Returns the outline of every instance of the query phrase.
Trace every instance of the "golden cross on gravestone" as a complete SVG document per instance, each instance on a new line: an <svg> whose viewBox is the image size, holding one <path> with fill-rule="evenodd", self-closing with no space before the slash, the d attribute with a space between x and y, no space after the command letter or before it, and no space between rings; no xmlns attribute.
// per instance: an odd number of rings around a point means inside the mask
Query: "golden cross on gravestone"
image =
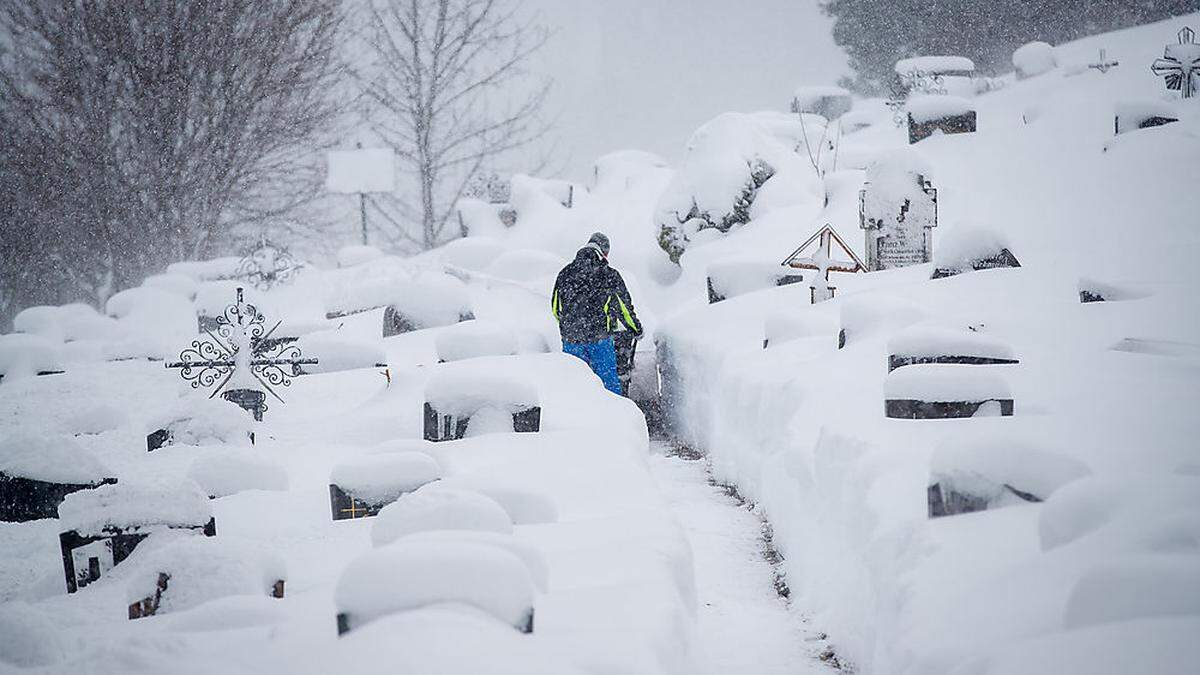
<svg viewBox="0 0 1200 675"><path fill-rule="evenodd" d="M1178 44L1166 45L1162 59L1157 59L1150 67L1154 74L1164 78L1168 90L1180 91L1182 98L1187 99L1200 92L1200 44L1195 43L1195 32L1189 27L1185 27L1178 32Z"/></svg>
<svg viewBox="0 0 1200 675"><path fill-rule="evenodd" d="M350 504L350 508L344 508L339 510L343 513L349 513L351 519L355 519L359 517L359 512L365 515L370 511L366 508L358 508L355 500L351 497Z"/></svg>

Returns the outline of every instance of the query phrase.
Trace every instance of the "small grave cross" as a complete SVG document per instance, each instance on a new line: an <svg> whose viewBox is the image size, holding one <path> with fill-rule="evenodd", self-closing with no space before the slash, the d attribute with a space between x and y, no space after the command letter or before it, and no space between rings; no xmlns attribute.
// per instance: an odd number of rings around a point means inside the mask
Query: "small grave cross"
<svg viewBox="0 0 1200 675"><path fill-rule="evenodd" d="M824 279L824 286L820 288L815 284L811 286L811 302L814 304L834 297L835 288L828 285L830 272L858 273L866 271L866 267L859 258L828 223L784 260L783 264L795 269L809 269L817 271L819 279ZM835 242L843 255L845 259L835 258L833 248Z"/></svg>
<svg viewBox="0 0 1200 675"><path fill-rule="evenodd" d="M182 377L190 382L193 388L216 386L209 398L215 397L236 375L246 381L252 377L277 399L283 401L270 385L289 386L300 365L318 364L316 358L303 358L294 338L270 338L281 322L277 322L268 332L265 328L264 317L255 306L244 301L243 289L239 287L235 304L229 305L221 316L216 318L216 331L205 330L210 340L196 339L180 353L180 360L166 363L165 368L178 368ZM290 373L283 369L290 365Z"/></svg>
<svg viewBox="0 0 1200 675"><path fill-rule="evenodd" d="M1115 60L1111 61L1106 61L1106 50L1102 47L1099 52L1099 60L1097 63L1089 64L1088 68L1096 70L1102 74L1106 74L1112 68L1119 66L1119 62Z"/></svg>
<svg viewBox="0 0 1200 675"><path fill-rule="evenodd" d="M1156 76L1164 77L1167 89L1181 92L1182 98L1187 99L1200 92L1200 44L1195 43L1195 32L1189 27L1184 27L1178 33L1178 44L1166 45L1162 58L1156 60L1151 66L1152 71Z"/></svg>
<svg viewBox="0 0 1200 675"><path fill-rule="evenodd" d="M246 250L237 268L237 276L245 280L259 290L267 290L276 285L290 283L303 264L298 263L285 247L274 244L263 235L255 245Z"/></svg>

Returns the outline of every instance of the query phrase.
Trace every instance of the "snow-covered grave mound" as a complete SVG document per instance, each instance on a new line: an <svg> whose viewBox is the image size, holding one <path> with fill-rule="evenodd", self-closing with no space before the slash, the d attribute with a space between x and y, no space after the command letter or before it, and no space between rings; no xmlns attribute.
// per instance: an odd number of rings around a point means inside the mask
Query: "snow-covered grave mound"
<svg viewBox="0 0 1200 675"><path fill-rule="evenodd" d="M427 530L406 535L399 540L402 543L426 543L435 545L443 542L462 543L495 547L510 552L519 558L526 567L537 590L541 593L546 593L549 589L549 566L542 551L527 540L508 534L487 531L471 530Z"/></svg>
<svg viewBox="0 0 1200 675"><path fill-rule="evenodd" d="M540 429L541 407L537 389L526 379L482 369L477 370L462 368L438 374L426 385L424 412L424 436L426 440L436 441L451 440L480 434L514 432L535 432Z"/></svg>
<svg viewBox="0 0 1200 675"><path fill-rule="evenodd" d="M440 361L457 361L482 356L505 356L517 353L518 347L516 336L509 327L500 322L481 319L463 322L440 331L435 338L438 357Z"/></svg>
<svg viewBox="0 0 1200 675"><path fill-rule="evenodd" d="M64 368L58 347L52 340L38 335L10 334L0 336L0 382L6 380L11 381L19 378L60 373Z"/></svg>
<svg viewBox="0 0 1200 675"><path fill-rule="evenodd" d="M396 282L391 290L390 299L383 318L383 336L387 337L412 331L450 325L473 318L470 297L465 284L457 278L448 274L425 272L410 280Z"/></svg>
<svg viewBox="0 0 1200 675"><path fill-rule="evenodd" d="M474 475L468 476L450 477L438 484L435 489L464 489L477 492L493 500L503 508L515 525L521 525L551 523L558 520L558 510L553 500L547 495L521 486L507 485L493 477Z"/></svg>
<svg viewBox="0 0 1200 675"><path fill-rule="evenodd" d="M318 363L305 365L300 367L303 373L326 373L367 368L387 368L387 353L375 342L343 336L336 332L328 332L322 331L301 337L295 343L305 358L315 358Z"/></svg>
<svg viewBox="0 0 1200 675"><path fill-rule="evenodd" d="M1060 453L1038 449L1002 437L983 440L954 439L945 442L932 454L928 494L928 505L930 518L983 510L1024 502L1043 502L1065 484L1090 474L1088 467L1080 461Z"/></svg>
<svg viewBox="0 0 1200 675"><path fill-rule="evenodd" d="M457 489L446 489L431 486L405 495L383 508L373 526L371 535L373 543L378 546L389 544L411 533L434 530L463 530L508 533L512 532L513 522L505 510L494 500L476 491Z"/></svg>
<svg viewBox="0 0 1200 675"><path fill-rule="evenodd" d="M442 604L466 604L477 608L521 632L529 633L534 631L534 604L536 589L528 567L520 557L507 549L481 542L459 541L403 540L368 552L350 564L339 579L334 595L339 635L348 632L386 615Z"/></svg>
<svg viewBox="0 0 1200 675"><path fill-rule="evenodd" d="M37 335L55 342L66 342L112 340L120 337L121 329L117 321L110 317L99 314L93 307L79 302L61 306L37 306L24 309L14 317L13 328L15 332Z"/></svg>
<svg viewBox="0 0 1200 675"><path fill-rule="evenodd" d="M284 598L287 567L283 558L258 544L227 537L195 537L169 532L152 534L111 578L113 583L124 583L129 619L188 610L213 600L235 595L254 595Z"/></svg>
<svg viewBox="0 0 1200 675"><path fill-rule="evenodd" d="M763 324L764 336L763 349L792 340L804 338L817 338L831 346L835 343L839 328L836 320L825 316L815 315L810 312L801 312L790 310L776 313L765 317Z"/></svg>
<svg viewBox="0 0 1200 675"><path fill-rule="evenodd" d="M209 496L213 498L225 497L249 490L284 491L288 489L289 481L287 471L279 464L263 459L252 457L240 452L206 453L193 460L187 471L187 477L194 481Z"/></svg>
<svg viewBox="0 0 1200 675"><path fill-rule="evenodd" d="M778 261L734 259L717 261L708 266L708 296L711 303L770 287L800 282L803 278L800 273L780 265Z"/></svg>
<svg viewBox="0 0 1200 675"><path fill-rule="evenodd" d="M209 398L196 394L182 397L151 414L146 423L147 434L146 439L147 449L152 451L169 444L192 445L203 445L211 443L242 445L253 440L254 420L247 412L236 405L221 398Z"/></svg>
<svg viewBox="0 0 1200 675"><path fill-rule="evenodd" d="M0 521L17 522L57 517L59 506L68 494L98 485L117 482L111 471L93 455L68 436L18 434L0 440Z"/></svg>
<svg viewBox="0 0 1200 675"><path fill-rule="evenodd" d="M888 375L884 385L885 413L888 418L915 419L933 419L996 415L1013 415L1013 396L1005 378L991 369L942 364L924 364L898 369Z"/></svg>
<svg viewBox="0 0 1200 675"><path fill-rule="evenodd" d="M904 366L929 363L979 365L1018 364L1011 347L1005 342L976 330L952 328L943 326L919 325L901 331L888 341L888 372Z"/></svg>
<svg viewBox="0 0 1200 675"><path fill-rule="evenodd" d="M427 454L416 452L391 452L363 456L340 463L333 468L329 481L329 486L332 516L334 520L350 519L377 515L385 506L394 502L402 496L441 478L441 469L435 460Z"/></svg>
<svg viewBox="0 0 1200 675"><path fill-rule="evenodd" d="M826 85L809 85L799 87L794 91L790 106L791 112L799 114L805 113L819 115L830 121L837 119L850 110L853 104L853 100L850 92L841 87Z"/></svg>
<svg viewBox="0 0 1200 675"><path fill-rule="evenodd" d="M995 229L976 227L960 227L947 236L935 253L933 278L942 278L972 271L1000 268L1020 267L1020 263L1010 249L1006 238Z"/></svg>

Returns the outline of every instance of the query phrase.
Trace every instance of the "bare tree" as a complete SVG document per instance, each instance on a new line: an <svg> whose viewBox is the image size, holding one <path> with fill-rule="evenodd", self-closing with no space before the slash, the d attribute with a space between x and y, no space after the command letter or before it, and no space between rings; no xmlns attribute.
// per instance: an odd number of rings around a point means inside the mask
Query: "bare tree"
<svg viewBox="0 0 1200 675"><path fill-rule="evenodd" d="M523 14L519 5L501 0L371 0L368 33L375 64L361 75L366 95L374 108L372 126L387 145L392 147L412 178L412 198L388 200L396 216L390 220L413 224L396 232L401 242L429 250L458 234L457 226L447 229L455 204L472 178L487 164L540 138L547 131L540 114L550 83L540 82L526 70L530 57L547 42L548 31Z"/></svg>
<svg viewBox="0 0 1200 675"><path fill-rule="evenodd" d="M93 2L86 0L0 0L0 43L11 51L0 55L0 117L14 140L3 156L0 200L18 200L24 207L1 215L5 231L27 231L29 238L6 264L0 284L33 277L52 282L58 298L34 297L38 302L85 298L97 303L171 261L210 255L229 246L231 233L245 223L266 224L291 218L320 194L320 173L316 168L323 135L337 111L331 92L341 71L335 52L342 18L341 0L130 0L126 2ZM6 297L20 294L10 285Z"/></svg>

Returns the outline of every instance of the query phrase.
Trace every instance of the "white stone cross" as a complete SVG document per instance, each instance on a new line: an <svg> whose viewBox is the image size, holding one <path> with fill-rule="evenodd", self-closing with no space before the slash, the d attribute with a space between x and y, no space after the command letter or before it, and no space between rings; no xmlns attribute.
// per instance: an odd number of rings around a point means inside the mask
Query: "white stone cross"
<svg viewBox="0 0 1200 675"><path fill-rule="evenodd" d="M1164 50L1164 56L1153 63L1151 69L1154 74L1165 78L1167 90L1180 90L1182 98L1189 98L1200 92L1200 44L1195 43L1195 32L1189 27L1185 27L1178 32L1178 44L1167 45Z"/></svg>

